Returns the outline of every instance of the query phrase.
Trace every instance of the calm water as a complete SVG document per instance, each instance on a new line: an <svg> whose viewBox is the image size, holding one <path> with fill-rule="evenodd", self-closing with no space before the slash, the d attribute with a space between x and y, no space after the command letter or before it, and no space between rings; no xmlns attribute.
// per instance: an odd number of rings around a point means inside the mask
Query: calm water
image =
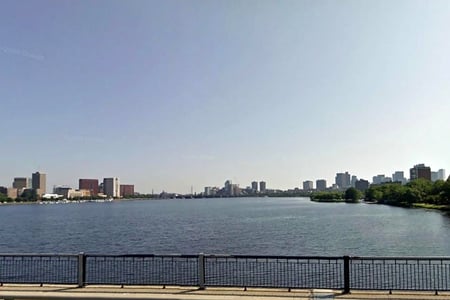
<svg viewBox="0 0 450 300"><path fill-rule="evenodd" d="M127 253L194 254L202 252L220 254L301 255L355 255L450 256L450 217L440 212L416 209L406 209L380 205L329 203L315 203L306 198L234 198L230 199L213 199L130 201L107 203L84 203L80 204L0 206L0 252L5 253L75 253L79 252L123 254Z"/></svg>

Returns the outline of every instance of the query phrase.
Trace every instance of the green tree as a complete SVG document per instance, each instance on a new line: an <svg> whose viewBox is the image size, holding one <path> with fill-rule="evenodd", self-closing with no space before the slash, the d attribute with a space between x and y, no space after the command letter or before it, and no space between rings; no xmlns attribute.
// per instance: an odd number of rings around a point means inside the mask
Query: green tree
<svg viewBox="0 0 450 300"><path fill-rule="evenodd" d="M352 202L357 202L362 198L363 194L358 190L352 187L350 188L349 188L345 191L345 195L344 195L346 200Z"/></svg>

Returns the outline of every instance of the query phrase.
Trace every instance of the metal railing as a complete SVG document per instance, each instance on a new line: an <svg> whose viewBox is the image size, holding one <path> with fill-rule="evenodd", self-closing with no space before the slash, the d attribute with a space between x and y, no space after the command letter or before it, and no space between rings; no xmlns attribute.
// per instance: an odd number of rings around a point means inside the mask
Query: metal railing
<svg viewBox="0 0 450 300"><path fill-rule="evenodd" d="M194 255L89 255L81 253L76 255L40 254L0 254L0 285L5 283L60 284L75 284L81 287L92 284L115 285L161 285L198 286L202 289L206 287L257 287L297 289L308 288L341 289L347 294L351 289L364 290L390 290L450 291L450 257L348 257L290 256Z"/></svg>

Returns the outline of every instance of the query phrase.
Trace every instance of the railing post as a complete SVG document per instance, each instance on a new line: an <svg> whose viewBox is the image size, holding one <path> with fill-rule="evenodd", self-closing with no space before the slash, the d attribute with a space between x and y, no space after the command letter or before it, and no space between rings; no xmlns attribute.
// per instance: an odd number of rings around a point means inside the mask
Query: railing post
<svg viewBox="0 0 450 300"><path fill-rule="evenodd" d="M85 286L86 278L86 255L82 252L78 254L78 287L83 287Z"/></svg>
<svg viewBox="0 0 450 300"><path fill-rule="evenodd" d="M198 281L199 289L201 290L205 289L205 257L203 253L200 253L198 257Z"/></svg>
<svg viewBox="0 0 450 300"><path fill-rule="evenodd" d="M343 293L345 294L349 294L350 292L350 258L349 256L345 256L343 257L344 261L344 289Z"/></svg>

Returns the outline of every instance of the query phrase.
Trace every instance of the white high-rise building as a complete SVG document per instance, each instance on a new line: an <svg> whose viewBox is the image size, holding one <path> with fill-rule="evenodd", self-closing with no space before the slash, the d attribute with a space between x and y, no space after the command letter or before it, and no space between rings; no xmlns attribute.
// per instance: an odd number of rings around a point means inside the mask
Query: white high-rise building
<svg viewBox="0 0 450 300"><path fill-rule="evenodd" d="M111 178L104 178L103 183L103 193L110 197L114 197L116 198L120 197L120 183L119 178L115 177Z"/></svg>
<svg viewBox="0 0 450 300"><path fill-rule="evenodd" d="M395 182L401 182L402 184L406 184L407 180L404 176L404 172L402 171L396 171L392 176L392 181Z"/></svg>
<svg viewBox="0 0 450 300"><path fill-rule="evenodd" d="M446 174L444 169L439 169L438 172L438 180L444 180L444 182L447 178L446 179Z"/></svg>

